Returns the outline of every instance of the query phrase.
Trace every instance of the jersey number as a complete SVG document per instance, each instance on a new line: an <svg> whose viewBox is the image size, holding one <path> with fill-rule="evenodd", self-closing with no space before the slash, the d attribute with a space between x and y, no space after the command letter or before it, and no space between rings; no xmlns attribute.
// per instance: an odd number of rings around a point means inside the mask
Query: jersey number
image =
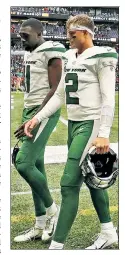
<svg viewBox="0 0 125 255"><path fill-rule="evenodd" d="M75 73L67 73L65 79L65 83L69 83L67 82L72 81L73 84L71 85L66 85L66 104L79 104L79 98L74 97L70 97L69 92L76 92L78 89L78 75Z"/></svg>
<svg viewBox="0 0 125 255"><path fill-rule="evenodd" d="M29 93L30 91L30 65L26 65L25 71L26 73L25 77L26 81L25 80L26 88L26 92Z"/></svg>

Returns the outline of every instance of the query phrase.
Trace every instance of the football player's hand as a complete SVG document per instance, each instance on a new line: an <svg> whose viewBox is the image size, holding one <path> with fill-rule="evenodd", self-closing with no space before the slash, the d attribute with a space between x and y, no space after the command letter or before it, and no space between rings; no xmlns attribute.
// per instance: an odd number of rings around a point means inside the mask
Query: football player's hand
<svg viewBox="0 0 125 255"><path fill-rule="evenodd" d="M110 146L109 138L98 137L93 141L92 146L95 146L96 148L96 152L99 154L103 154L108 152L109 150L109 144Z"/></svg>
<svg viewBox="0 0 125 255"><path fill-rule="evenodd" d="M14 133L15 137L18 139L19 139L25 135L24 132L24 127L26 122L23 123L23 124L18 127L18 128Z"/></svg>
<svg viewBox="0 0 125 255"><path fill-rule="evenodd" d="M39 124L39 120L38 122L37 118L33 117L32 119L28 121L25 125L24 130L25 135L31 138L32 137L34 136L31 134L31 133L34 128Z"/></svg>

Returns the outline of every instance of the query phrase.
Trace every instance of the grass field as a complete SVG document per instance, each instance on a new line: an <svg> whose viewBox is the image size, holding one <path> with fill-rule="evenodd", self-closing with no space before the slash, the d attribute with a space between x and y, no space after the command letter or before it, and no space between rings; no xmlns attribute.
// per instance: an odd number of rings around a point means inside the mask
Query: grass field
<svg viewBox="0 0 125 255"><path fill-rule="evenodd" d="M21 232L31 227L35 222L33 202L32 199L31 194L15 194L15 192L22 192L30 191L30 188L27 184L19 175L12 165L11 178L11 238L11 249L48 249L49 244L44 244L40 241L35 241L24 243L14 243L13 240L14 237ZM92 243L92 237L100 231L98 218L93 207L90 197L89 192L85 185L83 184L80 194L80 201L79 206L78 213L69 235L65 245L65 249L83 249ZM54 200L60 205L61 198L60 194L59 185L60 179L64 168L64 164L46 164L46 170L49 184ZM19 93L12 94L14 98L14 102L11 104L15 107L11 112L11 133L12 137L11 142L11 147L13 147L16 142L13 133L16 128L20 125L21 115L22 110L23 106L23 94ZM48 145L65 145L67 141L67 129L66 125L59 121L55 132L53 132L48 142ZM118 181L112 187L108 189L110 201L110 209L112 218L115 226L119 225L118 224ZM118 142L118 93L116 93L116 107L114 120L110 138L111 142ZM65 119L67 118L65 107L62 108L61 116ZM118 249L117 244L111 249Z"/></svg>

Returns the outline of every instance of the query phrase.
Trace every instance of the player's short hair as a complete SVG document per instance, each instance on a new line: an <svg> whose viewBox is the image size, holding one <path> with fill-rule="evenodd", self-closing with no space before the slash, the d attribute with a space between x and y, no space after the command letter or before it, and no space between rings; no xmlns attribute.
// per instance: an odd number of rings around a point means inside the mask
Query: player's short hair
<svg viewBox="0 0 125 255"><path fill-rule="evenodd" d="M33 18L29 18L31 19L27 19L27 20L23 22L21 26L24 27L29 26L33 28L36 32L41 33L43 32L43 27L41 21L38 21L40 20Z"/></svg>
<svg viewBox="0 0 125 255"><path fill-rule="evenodd" d="M84 14L80 14L75 16L69 16L71 17L67 20L66 24L67 32L69 29L71 24L74 25L84 26L88 28L93 32L94 32L94 21L87 15Z"/></svg>

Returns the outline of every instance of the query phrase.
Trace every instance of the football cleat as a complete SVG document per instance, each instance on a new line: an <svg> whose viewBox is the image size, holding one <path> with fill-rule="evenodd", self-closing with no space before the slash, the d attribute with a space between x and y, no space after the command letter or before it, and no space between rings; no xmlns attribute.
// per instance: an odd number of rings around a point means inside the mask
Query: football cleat
<svg viewBox="0 0 125 255"><path fill-rule="evenodd" d="M52 238L54 234L56 227L57 223L60 210L60 208L61 207L57 206L57 210L55 214L51 216L47 216L46 223L46 225L43 231L42 237L42 241L44 242L48 242L51 241Z"/></svg>
<svg viewBox="0 0 125 255"><path fill-rule="evenodd" d="M88 249L92 250L99 249L103 249L107 247L109 247L114 244L117 244L118 242L118 236L115 228L112 229L103 231L100 231L102 232L98 234L97 238L94 243L90 246L85 249Z"/></svg>
<svg viewBox="0 0 125 255"><path fill-rule="evenodd" d="M27 230L20 233L20 235L16 236L14 239L15 242L25 242L34 240L39 239L41 239L43 231L43 229L41 229L35 226L36 227L33 227Z"/></svg>

